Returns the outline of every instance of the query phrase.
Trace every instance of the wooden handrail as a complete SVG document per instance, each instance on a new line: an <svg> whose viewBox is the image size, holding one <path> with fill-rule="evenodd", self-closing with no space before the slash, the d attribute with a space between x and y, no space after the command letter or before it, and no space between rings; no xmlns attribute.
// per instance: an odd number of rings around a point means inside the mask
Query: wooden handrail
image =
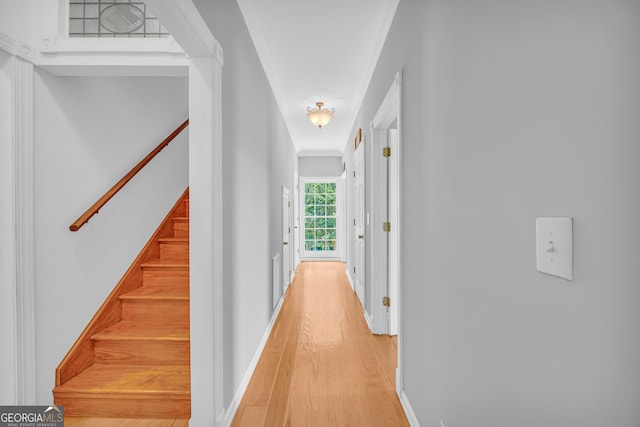
<svg viewBox="0 0 640 427"><path fill-rule="evenodd" d="M109 190L99 199L69 227L71 231L76 231L89 221L92 216L98 213L101 208L120 190L143 168L185 128L189 125L189 119L187 119L152 151L143 159L129 172Z"/></svg>

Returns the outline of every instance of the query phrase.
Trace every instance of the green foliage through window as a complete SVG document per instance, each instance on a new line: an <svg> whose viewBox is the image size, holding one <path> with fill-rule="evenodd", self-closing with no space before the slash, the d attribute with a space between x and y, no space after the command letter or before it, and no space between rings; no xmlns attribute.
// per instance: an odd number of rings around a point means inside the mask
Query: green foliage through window
<svg viewBox="0 0 640 427"><path fill-rule="evenodd" d="M336 219L337 215L336 204L336 182L307 182L305 185L305 206L304 213L305 217L304 221L305 227L305 251L335 251L337 239L336 232Z"/></svg>

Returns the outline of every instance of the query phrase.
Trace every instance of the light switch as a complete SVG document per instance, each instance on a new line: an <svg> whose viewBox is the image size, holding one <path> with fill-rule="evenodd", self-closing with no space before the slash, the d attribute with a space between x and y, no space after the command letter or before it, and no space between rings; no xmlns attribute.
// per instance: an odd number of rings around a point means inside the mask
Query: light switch
<svg viewBox="0 0 640 427"><path fill-rule="evenodd" d="M537 270L541 272L561 277L568 280L572 280L573 272L573 251L572 222L572 218L536 218L537 265Z"/></svg>

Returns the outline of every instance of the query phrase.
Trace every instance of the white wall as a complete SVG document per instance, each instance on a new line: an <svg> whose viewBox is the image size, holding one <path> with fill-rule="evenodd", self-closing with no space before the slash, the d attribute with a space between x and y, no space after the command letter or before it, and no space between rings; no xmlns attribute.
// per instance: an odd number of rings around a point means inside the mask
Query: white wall
<svg viewBox="0 0 640 427"><path fill-rule="evenodd" d="M240 11L235 1L221 0L211 1L199 0L194 2L215 36L224 49L224 62L222 88L223 183L224 261L224 405L227 410L249 366L272 315L271 257L281 250L281 185L293 189L292 170L297 164L296 154ZM254 111L272 111L267 115L255 115Z"/></svg>
<svg viewBox="0 0 640 427"><path fill-rule="evenodd" d="M640 242L640 190L640 144L640 3L620 0L511 1L434 0L401 2L355 127L366 129L398 69L404 69L403 173L403 300L405 391L422 426L437 426L442 419L448 427L640 426L640 309ZM535 271L535 218L539 216L570 216L574 218L574 282L569 282ZM349 143L344 158L351 161Z"/></svg>
<svg viewBox="0 0 640 427"><path fill-rule="evenodd" d="M331 156L304 156L299 158L300 171L299 172L300 176L313 177L331 177L340 176L342 173L342 161L341 157Z"/></svg>
<svg viewBox="0 0 640 427"><path fill-rule="evenodd" d="M68 17L68 2L61 0L28 0L32 4L30 14L33 20L32 25L31 37L34 46L39 46L43 39L55 37L61 35L67 36L68 22L65 22ZM14 1L21 1L19 0L11 0Z"/></svg>
<svg viewBox="0 0 640 427"><path fill-rule="evenodd" d="M287 128L274 100L272 100L272 112L271 119L275 124L272 129L270 159L270 201L272 214L270 218L270 248L271 258L278 253L282 253L283 232L282 209L282 186L284 185L290 192L289 196L290 206L288 216L291 227L291 232L295 232L293 227L294 209L294 197L295 183L293 179L293 170L299 166L299 160ZM294 267L294 240L294 235L292 233L289 240L289 264L292 271Z"/></svg>
<svg viewBox="0 0 640 427"><path fill-rule="evenodd" d="M33 18L32 19L33 4L33 0L5 0L0 3L0 33L7 35L14 39L26 42L31 42Z"/></svg>
<svg viewBox="0 0 640 427"><path fill-rule="evenodd" d="M188 184L188 130L179 136L150 163L83 228L73 234L68 228L70 224L180 124L188 115L188 84L185 78L97 78L55 77L44 72L37 72L35 79L35 228L37 375L37 398L40 403L51 402L56 367L91 318Z"/></svg>
<svg viewBox="0 0 640 427"><path fill-rule="evenodd" d="M0 4L0 33L8 36L19 42L24 42L35 48L39 46L40 41L45 37L51 37L56 36L60 33L64 33L66 26L61 30L61 7L66 7L61 0L3 0Z"/></svg>
<svg viewBox="0 0 640 427"><path fill-rule="evenodd" d="M16 306L15 285L14 212L13 203L1 203L0 210L0 278L2 282L0 289L0 340L3 344L0 348L0 364L3 368L0 372L0 405L16 404L15 381L13 369L15 365L15 324ZM0 52L0 201L13 201L14 177L12 139L12 77L13 65L12 58Z"/></svg>

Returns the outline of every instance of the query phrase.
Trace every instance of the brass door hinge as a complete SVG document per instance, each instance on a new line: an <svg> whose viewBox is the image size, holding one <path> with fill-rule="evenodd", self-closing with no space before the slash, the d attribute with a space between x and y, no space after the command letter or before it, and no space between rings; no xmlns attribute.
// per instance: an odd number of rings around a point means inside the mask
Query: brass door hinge
<svg viewBox="0 0 640 427"><path fill-rule="evenodd" d="M391 226L390 222L384 222L383 225L383 231L388 232L392 231L391 230Z"/></svg>
<svg viewBox="0 0 640 427"><path fill-rule="evenodd" d="M384 147L383 150L383 156L386 157L390 157L391 155L391 148L389 147Z"/></svg>
<svg viewBox="0 0 640 427"><path fill-rule="evenodd" d="M288 207L291 207L291 203L292 202L288 201Z"/></svg>
<svg viewBox="0 0 640 427"><path fill-rule="evenodd" d="M386 297L383 297L383 306L388 307L390 307L390 298L388 296L384 296Z"/></svg>
<svg viewBox="0 0 640 427"><path fill-rule="evenodd" d="M356 274L356 268L354 265L353 269L353 273Z"/></svg>
<svg viewBox="0 0 640 427"><path fill-rule="evenodd" d="M353 174L354 179L356 176L356 172L354 169Z"/></svg>

